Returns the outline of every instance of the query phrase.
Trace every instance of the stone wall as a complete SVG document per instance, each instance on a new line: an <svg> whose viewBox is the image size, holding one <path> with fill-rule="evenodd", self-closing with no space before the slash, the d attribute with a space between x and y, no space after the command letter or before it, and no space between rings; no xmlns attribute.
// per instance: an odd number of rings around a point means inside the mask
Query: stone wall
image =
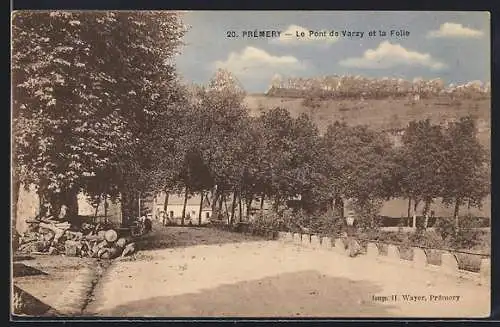
<svg viewBox="0 0 500 327"><path fill-rule="evenodd" d="M361 255L371 259L384 261L390 263L408 265L417 269L424 269L462 278L471 279L482 285L490 285L491 275L491 264L490 257L482 257L481 264L479 272L472 272L463 270L459 268L457 257L454 253L446 251L441 252L440 265L434 265L429 263L428 255L424 249L417 247L412 248L413 257L403 259L398 246L391 244L387 245L387 255L382 254L378 245L372 242L367 242L363 248L366 248ZM280 232L276 235L279 241L304 247L321 250L334 251L345 256L349 254L343 239L339 238L321 237L317 235L284 232Z"/></svg>

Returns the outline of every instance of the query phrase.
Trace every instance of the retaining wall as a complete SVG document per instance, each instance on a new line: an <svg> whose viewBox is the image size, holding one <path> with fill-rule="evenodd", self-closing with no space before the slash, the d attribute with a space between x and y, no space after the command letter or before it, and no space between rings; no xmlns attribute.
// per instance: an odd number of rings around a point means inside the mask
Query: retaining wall
<svg viewBox="0 0 500 327"><path fill-rule="evenodd" d="M456 255L451 252L445 251L441 252L441 265L436 265L430 264L425 250L421 248L413 247L413 255L411 260L402 259L398 246L390 244L387 247L387 255L382 254L377 244L369 241L366 245L366 253L363 255L370 258L398 264L402 264L409 265L418 269L426 269L453 276L473 280L482 285L490 285L491 275L491 263L489 257L481 259L481 263L479 272L472 272L460 269ZM334 251L343 255L349 254L344 241L339 238L333 239L329 237L321 237L317 235L283 232L277 234L277 240L287 243L315 249Z"/></svg>

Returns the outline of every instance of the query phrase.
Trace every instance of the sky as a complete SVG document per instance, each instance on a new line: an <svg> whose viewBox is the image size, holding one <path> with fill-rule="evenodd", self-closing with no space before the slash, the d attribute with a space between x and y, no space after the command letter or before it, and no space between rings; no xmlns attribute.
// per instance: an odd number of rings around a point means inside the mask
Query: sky
<svg viewBox="0 0 500 327"><path fill-rule="evenodd" d="M176 58L177 67L185 82L206 83L219 67L227 69L237 77L247 92L258 93L267 91L273 76L294 77L310 77L330 75L360 75L368 77L396 77L411 80L415 78L441 78L447 83L463 83L474 80L490 82L490 17L488 12L417 12L321 11L194 11L182 13L183 21L189 28L183 40L185 44ZM247 37L255 31L269 31L269 37ZM343 31L353 31L352 36L342 35ZM374 37L368 34L373 30L377 33ZM309 31L321 32L310 36ZM386 36L380 35L379 31L386 31ZM390 34L391 30L401 32Z"/></svg>

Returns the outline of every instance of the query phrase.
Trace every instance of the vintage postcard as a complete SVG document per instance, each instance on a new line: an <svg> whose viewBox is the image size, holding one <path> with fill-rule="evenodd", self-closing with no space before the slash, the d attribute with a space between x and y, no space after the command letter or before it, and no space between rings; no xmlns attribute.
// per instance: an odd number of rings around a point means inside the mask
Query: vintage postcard
<svg viewBox="0 0 500 327"><path fill-rule="evenodd" d="M324 318L477 318L490 316L491 191L490 130L491 91L490 78L490 14L486 12L267 11L16 11L11 14L12 42L12 181L12 274L11 307L12 319L34 316L139 318L143 317Z"/></svg>

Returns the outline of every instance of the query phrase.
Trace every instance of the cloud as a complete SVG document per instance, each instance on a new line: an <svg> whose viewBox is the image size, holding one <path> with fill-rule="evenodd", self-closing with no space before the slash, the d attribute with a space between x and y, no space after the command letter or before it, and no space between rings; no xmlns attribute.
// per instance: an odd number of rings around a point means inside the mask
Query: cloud
<svg viewBox="0 0 500 327"><path fill-rule="evenodd" d="M271 41L271 42L286 45L300 45L320 44L327 45L331 44L335 42L340 38L336 37L330 37L326 31L327 36L310 36L309 29L296 25L290 25L286 30L282 31L280 37ZM305 37L296 37L297 33L301 33L302 31L305 35Z"/></svg>
<svg viewBox="0 0 500 327"><path fill-rule="evenodd" d="M480 37L484 34L482 31L469 28L465 27L461 24L453 23L446 22L440 26L439 30L429 31L426 38L475 38Z"/></svg>
<svg viewBox="0 0 500 327"><path fill-rule="evenodd" d="M231 52L225 61L216 61L214 65L216 69L221 68L228 70L237 76L242 77L269 77L276 73L284 73L292 71L297 71L304 70L306 65L295 57L290 55L280 56L276 56L256 47L248 46L239 52Z"/></svg>
<svg viewBox="0 0 500 327"><path fill-rule="evenodd" d="M415 51L407 50L399 44L392 44L388 41L384 41L375 49L370 49L365 51L362 57L350 58L340 61L339 64L345 67L350 67L370 69L386 69L404 65L409 66L421 66L430 68L433 70L439 70L445 68L446 65L432 58L430 54L426 53L420 53Z"/></svg>

